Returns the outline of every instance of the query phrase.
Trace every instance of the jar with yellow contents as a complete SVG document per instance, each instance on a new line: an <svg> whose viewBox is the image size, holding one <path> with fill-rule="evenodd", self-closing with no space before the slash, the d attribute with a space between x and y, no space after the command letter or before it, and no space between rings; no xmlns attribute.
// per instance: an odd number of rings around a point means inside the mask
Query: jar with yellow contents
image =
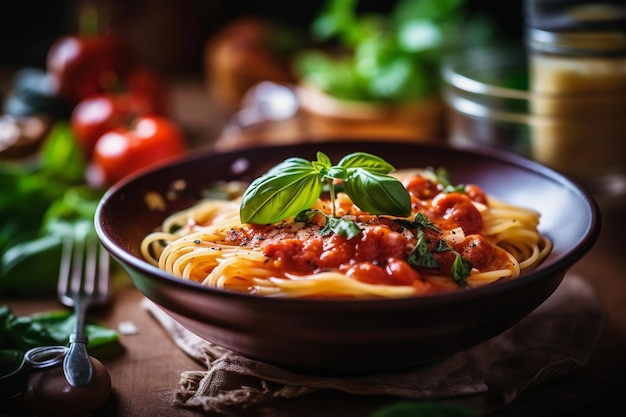
<svg viewBox="0 0 626 417"><path fill-rule="evenodd" d="M626 2L622 0L525 0L526 43L528 51L531 101L530 109L534 117L531 150L532 158L576 179L601 200L622 199L626 196L626 80Z"/></svg>

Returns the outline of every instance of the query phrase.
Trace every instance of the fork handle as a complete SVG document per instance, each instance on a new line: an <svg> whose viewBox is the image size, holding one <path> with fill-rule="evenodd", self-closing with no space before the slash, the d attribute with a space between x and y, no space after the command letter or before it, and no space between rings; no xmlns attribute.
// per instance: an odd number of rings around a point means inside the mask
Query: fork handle
<svg viewBox="0 0 626 417"><path fill-rule="evenodd" d="M69 343L70 341L69 348L64 359L63 366L64 373L68 382L73 386L78 387L88 385L93 376L93 366L86 347L87 339L85 335L75 333L70 336Z"/></svg>
<svg viewBox="0 0 626 417"><path fill-rule="evenodd" d="M75 311L76 319L74 332L70 335L69 342L69 349L64 359L63 366L64 373L68 382L73 386L78 387L88 385L93 376L93 366L90 357L87 351L87 337L84 331L85 326L86 306L79 301L75 306Z"/></svg>

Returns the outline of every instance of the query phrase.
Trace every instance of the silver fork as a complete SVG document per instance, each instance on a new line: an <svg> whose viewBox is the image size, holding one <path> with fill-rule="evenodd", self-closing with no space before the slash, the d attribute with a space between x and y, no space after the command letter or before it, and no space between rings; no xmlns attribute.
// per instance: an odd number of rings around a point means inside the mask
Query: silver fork
<svg viewBox="0 0 626 417"><path fill-rule="evenodd" d="M75 237L64 239L57 291L60 301L65 305L74 309L75 319L75 326L69 340L69 349L64 359L63 368L67 381L73 386L84 386L90 383L93 376L93 367L87 349L87 336L85 330L86 315L89 307L104 304L109 301L109 255L99 242L95 236L89 234L89 230L78 230Z"/></svg>

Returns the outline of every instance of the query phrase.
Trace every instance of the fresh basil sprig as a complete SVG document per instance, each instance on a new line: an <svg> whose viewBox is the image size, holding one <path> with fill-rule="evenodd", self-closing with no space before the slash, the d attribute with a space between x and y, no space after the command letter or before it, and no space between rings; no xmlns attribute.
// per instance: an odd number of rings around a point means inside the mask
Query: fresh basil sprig
<svg viewBox="0 0 626 417"><path fill-rule="evenodd" d="M262 176L253 181L243 195L240 213L241 223L269 224L276 223L310 208L320 196L326 185L329 189L331 201L335 198L334 180L341 180L344 191L360 209L374 215L408 216L411 212L411 205L409 193L399 180L386 174L395 170L393 166L377 156L362 152L357 152L344 156L337 165L333 165L329 157L322 152L317 152L317 160L311 161L296 157L287 159L272 168Z"/></svg>

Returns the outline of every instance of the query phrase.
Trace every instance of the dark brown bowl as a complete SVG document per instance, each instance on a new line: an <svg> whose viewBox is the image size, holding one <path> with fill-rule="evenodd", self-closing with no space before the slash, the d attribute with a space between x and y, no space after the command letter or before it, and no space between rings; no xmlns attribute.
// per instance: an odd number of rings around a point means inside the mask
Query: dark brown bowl
<svg viewBox="0 0 626 417"><path fill-rule="evenodd" d="M188 329L207 340L250 357L297 371L319 374L361 374L410 368L430 362L480 343L502 332L530 313L553 293L570 267L591 249L600 231L599 211L590 196L567 178L543 166L510 154L493 151L473 151L410 143L342 141L247 149L222 154L205 151L137 175L113 186L101 200L96 216L96 230L103 244L123 266L139 290ZM446 167L455 183L477 183L489 193L509 202L538 210L541 214L540 230L554 242L553 251L539 268L517 279L467 291L417 298L385 300L314 300L266 298L218 290L175 278L142 260L139 249L142 238L161 223L167 214L194 204L208 185L217 180L254 179L276 163L294 155L314 159L317 151L326 152L335 163L344 155L356 151L370 152L384 158L396 167ZM166 195L172 184L183 179L187 187L176 200L168 201L165 211L149 210L144 199L146 192L156 192Z"/></svg>

